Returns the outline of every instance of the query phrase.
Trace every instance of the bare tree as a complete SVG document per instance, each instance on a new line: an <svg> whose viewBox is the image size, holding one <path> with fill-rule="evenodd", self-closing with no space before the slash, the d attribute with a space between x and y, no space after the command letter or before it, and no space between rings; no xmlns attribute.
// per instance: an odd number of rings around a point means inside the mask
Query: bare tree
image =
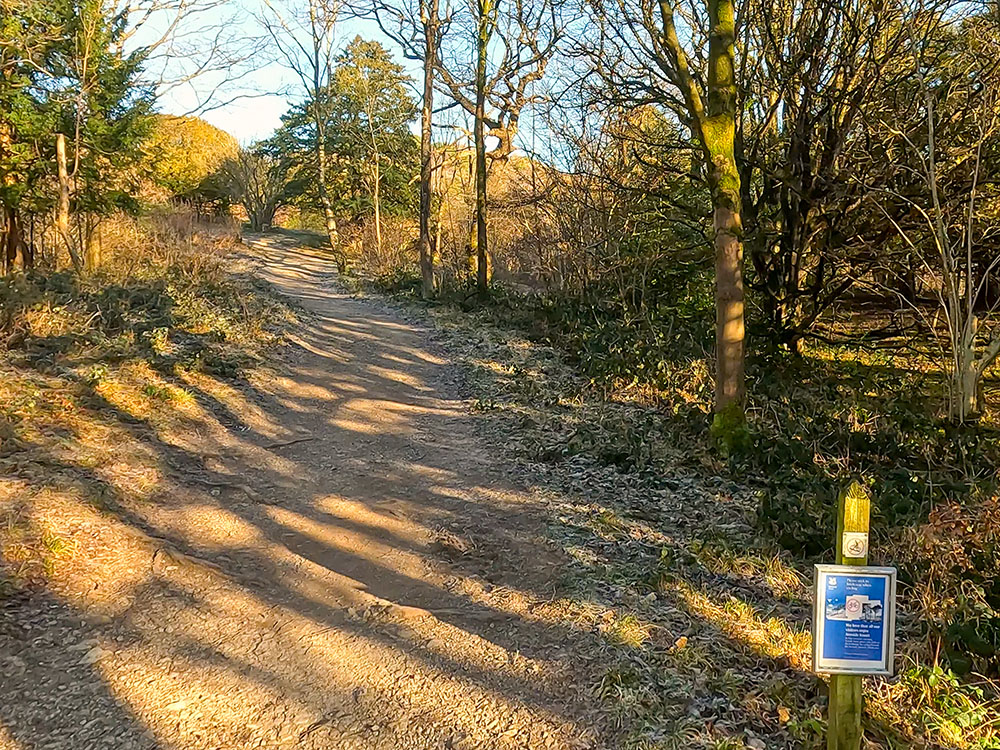
<svg viewBox="0 0 1000 750"><path fill-rule="evenodd" d="M561 0L515 0L501 8L500 0L472 0L469 4L469 32L474 43L471 63L467 62L465 45L461 44L450 54L439 48L436 67L445 92L472 117L476 183L475 219L470 238L470 265L475 266L477 285L482 292L486 290L490 278L487 223L487 193L488 163L505 160L512 154L522 114L529 105L538 101L532 85L542 79L565 31ZM487 155L486 136L497 138L497 145Z"/></svg>
<svg viewBox="0 0 1000 750"><path fill-rule="evenodd" d="M285 66L293 72L299 80L306 98L315 133L314 143L319 195L329 244L338 259L338 266L342 273L346 270L346 256L342 248L331 196L327 143L327 130L330 117L330 100L327 94L334 68L337 48L335 33L341 6L338 0L286 0L279 6L279 0L264 0L269 12L261 15L259 20L274 43Z"/></svg>
<svg viewBox="0 0 1000 750"><path fill-rule="evenodd" d="M426 300L435 294L434 254L432 236L432 207L433 197L432 184L434 172L433 129L435 78L435 66L442 37L450 22L450 13L442 17L441 0L373 0L351 4L352 11L360 16L373 18L383 33L399 45L405 58L421 62L423 75L422 86L420 138L420 157L419 258L422 282L422 295Z"/></svg>
<svg viewBox="0 0 1000 750"><path fill-rule="evenodd" d="M495 29L498 10L498 0L475 0L477 28L476 35L476 63L474 80L475 102L473 112L474 120L475 180L475 226L474 243L476 262L476 279L479 292L486 293L490 278L487 225L487 191L486 187L487 171L485 135L485 109L487 78L487 65L489 45Z"/></svg>
<svg viewBox="0 0 1000 750"><path fill-rule="evenodd" d="M932 336L942 338L949 383L949 407L952 418L963 423L982 411L982 378L1000 355L1000 297L995 293L1000 263L1000 227L995 208L1000 195L994 179L999 165L996 148L1000 138L1000 31L990 16L971 18L957 33L946 6L931 7L918 0L904 14L912 63L912 83L899 111L882 120L885 143L897 147L900 158L894 161L895 185L879 191L882 213L917 260L926 286L932 291L938 314L928 314L918 301L905 300L925 323ZM900 270L890 265L890 274Z"/></svg>
<svg viewBox="0 0 1000 750"><path fill-rule="evenodd" d="M230 196L245 208L252 232L262 232L271 226L277 208L281 205L288 182L288 166L278 158L258 149L242 148L236 158L227 160L223 168Z"/></svg>
<svg viewBox="0 0 1000 750"><path fill-rule="evenodd" d="M264 38L248 35L240 22L241 11L233 8L229 0L109 0L109 12L124 25L124 32L116 42L121 54L137 49L144 50L144 81L154 87L159 98L172 94L177 101L183 99L190 102L189 111L180 114L202 113L258 93L249 80L261 65Z"/></svg>
<svg viewBox="0 0 1000 750"><path fill-rule="evenodd" d="M424 44L422 65L423 71L423 86L421 108L421 131L420 154L421 162L419 223L420 227L419 244L419 253L422 283L422 295L426 300L435 293L434 268L435 253L432 246L431 229L433 163L433 110L435 61L445 23L440 16L440 0L422 0L419 15Z"/></svg>

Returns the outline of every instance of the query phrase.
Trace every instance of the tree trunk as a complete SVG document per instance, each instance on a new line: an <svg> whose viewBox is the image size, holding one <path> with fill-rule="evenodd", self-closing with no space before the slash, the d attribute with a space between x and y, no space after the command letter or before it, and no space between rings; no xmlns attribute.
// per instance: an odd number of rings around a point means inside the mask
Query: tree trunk
<svg viewBox="0 0 1000 750"><path fill-rule="evenodd" d="M489 281L487 233L487 194L486 190L487 168L485 137L485 104L487 69L488 45L492 32L493 0L479 0L479 26L477 39L476 94L474 129L476 201L475 206L475 221L476 279L479 292L484 295L488 290Z"/></svg>
<svg viewBox="0 0 1000 750"><path fill-rule="evenodd" d="M731 409L744 410L744 293L742 281L742 248L739 235L740 229L740 219L738 211L728 205L716 205L713 222L715 237L716 267L716 390L715 411L721 412Z"/></svg>
<svg viewBox="0 0 1000 750"><path fill-rule="evenodd" d="M373 167L373 201L376 247L377 252L381 254L383 244L382 239L380 199L380 189L381 175L376 157Z"/></svg>
<svg viewBox="0 0 1000 750"><path fill-rule="evenodd" d="M972 420L981 414L984 406L982 384L984 374L994 361L1000 348L1000 338L991 342L981 356L977 356L976 342L979 331L979 317L972 313L960 330L960 335L952 339L953 354L950 398L951 416L954 421L962 423Z"/></svg>
<svg viewBox="0 0 1000 750"><path fill-rule="evenodd" d="M23 258L26 268L34 268L36 252L36 216L33 212L30 216L30 221L28 231L28 241L23 248L24 254ZM39 254L43 263L44 261L44 243Z"/></svg>
<svg viewBox="0 0 1000 750"><path fill-rule="evenodd" d="M468 245L466 256L466 269L470 280L476 280L478 273L478 224L475 204L474 206L470 224L468 228L469 232Z"/></svg>
<svg viewBox="0 0 1000 750"><path fill-rule="evenodd" d="M443 213L443 206L444 202L442 198L439 203L436 219L435 232L432 260L432 268L440 268L440 256L442 240L444 214Z"/></svg>
<svg viewBox="0 0 1000 750"><path fill-rule="evenodd" d="M325 135L325 130L320 123L317 115L316 122L317 129L316 140L316 149L318 176L318 187L321 205L323 210L328 241L332 250L337 256L338 270L342 273L346 272L346 259L341 249L338 229L329 194L328 184L326 150L324 141Z"/></svg>
<svg viewBox="0 0 1000 750"><path fill-rule="evenodd" d="M426 14L422 19L425 41L423 97L421 115L421 131L420 218L419 253L422 284L422 298L427 299L432 297L435 291L434 274L434 255L432 247L431 230L433 159L432 129L434 84L434 64L437 54L437 45L439 0L425 0L424 10Z"/></svg>
<svg viewBox="0 0 1000 750"><path fill-rule="evenodd" d="M968 421L979 412L981 380L977 365L972 352L965 352L966 356L960 357L960 365L953 374L952 385L952 417L956 422L961 423Z"/></svg>
<svg viewBox="0 0 1000 750"><path fill-rule="evenodd" d="M61 133L56 135L56 153L59 188L59 198L56 219L56 228L58 233L65 245L77 275L83 274L83 264L77 250L70 231L69 220L70 198L70 185L67 167L65 136Z"/></svg>
<svg viewBox="0 0 1000 750"><path fill-rule="evenodd" d="M735 157L736 92L734 74L734 9L732 0L708 0L710 26L707 115L703 128L705 146L711 161L709 165L709 185L712 193L714 241L716 260L716 413L731 412L742 417L744 411L745 385L744 362L744 293L742 273L742 242L740 180Z"/></svg>
<svg viewBox="0 0 1000 750"><path fill-rule="evenodd" d="M8 271L13 271L15 266L18 254L20 253L23 270L30 270L34 265L34 256L32 243L24 235L24 229L17 211L16 207L9 207L7 211L7 233L6 237L7 245L6 259Z"/></svg>
<svg viewBox="0 0 1000 750"><path fill-rule="evenodd" d="M18 227L16 209L12 206L5 207L3 243L4 249L4 267L5 273L12 273L14 269L18 252L20 231Z"/></svg>

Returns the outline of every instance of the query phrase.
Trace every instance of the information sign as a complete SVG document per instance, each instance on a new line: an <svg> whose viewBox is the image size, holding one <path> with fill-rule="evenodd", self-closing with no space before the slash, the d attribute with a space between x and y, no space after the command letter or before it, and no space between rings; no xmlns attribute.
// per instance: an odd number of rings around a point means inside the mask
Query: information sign
<svg viewBox="0 0 1000 750"><path fill-rule="evenodd" d="M813 660L814 671L827 674L892 674L895 631L896 568L830 565L816 565Z"/></svg>

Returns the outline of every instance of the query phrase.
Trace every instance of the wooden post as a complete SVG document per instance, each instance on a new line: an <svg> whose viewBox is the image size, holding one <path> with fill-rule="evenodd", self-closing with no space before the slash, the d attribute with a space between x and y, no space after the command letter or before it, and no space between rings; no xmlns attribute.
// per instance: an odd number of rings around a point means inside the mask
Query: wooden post
<svg viewBox="0 0 1000 750"><path fill-rule="evenodd" d="M862 692L862 676L835 674L830 677L829 689L828 750L861 750L863 705ZM863 557L845 557L843 548L845 532L869 533L871 499L859 482L855 481L839 496L836 547L837 564L863 566L868 564L868 554L866 549Z"/></svg>

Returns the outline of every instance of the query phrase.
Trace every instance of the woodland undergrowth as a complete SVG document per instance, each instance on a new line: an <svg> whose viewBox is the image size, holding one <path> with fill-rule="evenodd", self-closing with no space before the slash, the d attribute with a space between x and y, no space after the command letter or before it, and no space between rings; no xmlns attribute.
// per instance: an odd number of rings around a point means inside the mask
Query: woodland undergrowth
<svg viewBox="0 0 1000 750"><path fill-rule="evenodd" d="M659 324L584 304L499 292L486 304L463 296L429 306L414 301L396 279L380 286L426 311L471 372L477 409L490 415L529 477L544 477L553 497L552 535L574 559L568 598L591 615L593 627L605 635L607 671L599 686L630 748L824 747L825 684L810 672L811 564L831 561L836 492L855 476L863 479L874 493L873 564L893 564L901 571L897 676L866 680L868 747L996 748L1000 743L1000 601L997 476L1000 459L996 410L975 427L955 428L939 413L943 380L928 359L919 354L853 345L810 344L801 356L775 355L750 362L749 420L744 441L721 447L712 436L708 311L694 295L676 294L677 310L661 310ZM988 396L996 404L998 384L994 374Z"/></svg>

